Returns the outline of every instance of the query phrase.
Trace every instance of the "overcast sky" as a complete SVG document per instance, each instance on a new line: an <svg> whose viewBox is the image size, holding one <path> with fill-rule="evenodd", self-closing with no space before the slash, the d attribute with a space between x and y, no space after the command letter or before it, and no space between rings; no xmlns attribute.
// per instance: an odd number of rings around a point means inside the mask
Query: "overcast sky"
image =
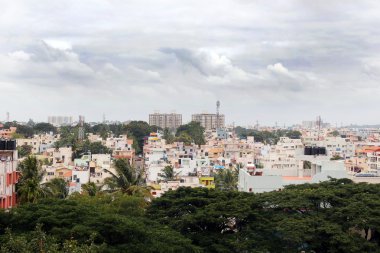
<svg viewBox="0 0 380 253"><path fill-rule="evenodd" d="M380 1L359 0L209 0L205 1L189 0L35 0L0 0L1 7L0 22L0 120L4 120L7 110L12 120L25 120L46 121L48 115L85 115L87 121L101 121L104 112L108 120L148 119L148 114L155 111L182 113L185 121L190 119L192 113L215 111L215 104L218 99L227 122L242 125L254 124L258 120L260 124L289 124L315 119L318 114L325 120L334 124L363 123L371 124L380 123Z"/></svg>

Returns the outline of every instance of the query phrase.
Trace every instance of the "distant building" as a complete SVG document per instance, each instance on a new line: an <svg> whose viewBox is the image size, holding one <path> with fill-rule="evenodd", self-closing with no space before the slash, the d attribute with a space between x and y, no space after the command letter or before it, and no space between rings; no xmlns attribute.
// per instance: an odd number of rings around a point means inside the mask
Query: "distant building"
<svg viewBox="0 0 380 253"><path fill-rule="evenodd" d="M49 123L55 126L70 125L73 123L73 117L71 116L49 116L48 119L48 123Z"/></svg>
<svg viewBox="0 0 380 253"><path fill-rule="evenodd" d="M153 126L158 126L164 129L166 128L171 129L177 129L181 124L182 126L182 116L181 114L171 113L170 114L164 113L155 113L149 115L149 125Z"/></svg>
<svg viewBox="0 0 380 253"><path fill-rule="evenodd" d="M213 114L203 113L201 114L193 114L192 117L192 121L195 121L200 123L202 127L203 127L207 130L217 129L217 114ZM225 126L225 116L222 114L220 114L219 117L219 128L224 128Z"/></svg>

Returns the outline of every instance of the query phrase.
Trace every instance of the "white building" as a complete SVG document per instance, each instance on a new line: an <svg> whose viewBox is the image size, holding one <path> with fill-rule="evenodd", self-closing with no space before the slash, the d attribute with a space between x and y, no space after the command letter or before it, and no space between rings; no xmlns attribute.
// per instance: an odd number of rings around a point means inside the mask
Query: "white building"
<svg viewBox="0 0 380 253"><path fill-rule="evenodd" d="M282 189L284 186L293 184L316 183L329 180L330 177L339 179L349 177L344 165L344 161L331 161L328 157L300 156L298 158L302 165L304 160L310 162L311 167L305 169L300 166L297 168L290 170L281 170L254 169L245 168L239 170L239 174L238 189L241 191L258 193Z"/></svg>
<svg viewBox="0 0 380 253"><path fill-rule="evenodd" d="M71 125L73 122L73 117L71 116L49 116L48 119L48 123L49 123L55 126Z"/></svg>

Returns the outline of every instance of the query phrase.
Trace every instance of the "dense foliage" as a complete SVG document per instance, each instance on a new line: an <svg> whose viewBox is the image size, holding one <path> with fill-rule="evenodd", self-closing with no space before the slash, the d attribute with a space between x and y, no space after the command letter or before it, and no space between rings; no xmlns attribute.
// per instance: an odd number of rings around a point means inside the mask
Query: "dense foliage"
<svg viewBox="0 0 380 253"><path fill-rule="evenodd" d="M281 191L260 194L244 193L233 191L209 190L205 188L180 188L175 191L170 191L149 203L141 196L131 196L122 192L90 194L92 186L88 186L87 194L78 194L65 198L40 199L34 203L26 203L8 212L0 212L0 252L269 252L294 252L343 253L380 252L380 185L372 184L355 184L346 178L318 184L309 184L290 186Z"/></svg>
<svg viewBox="0 0 380 253"><path fill-rule="evenodd" d="M245 138L248 136L254 136L256 142L261 142L271 144L276 144L280 138L281 137L288 137L293 139L297 139L301 138L302 134L298 131L290 130L284 130L266 131L262 131L251 129L247 129L239 126L235 128L235 130L236 134L241 138Z"/></svg>
<svg viewBox="0 0 380 253"><path fill-rule="evenodd" d="M24 145L17 147L18 155L20 158L30 155L32 153L33 147L29 145L25 145L24 143Z"/></svg>
<svg viewBox="0 0 380 253"><path fill-rule="evenodd" d="M191 240L194 245L201 247L204 252L321 252L380 252L380 204L380 185L355 184L345 179L318 184L291 186L282 191L259 194L240 193L233 191L222 191L184 188L169 192L162 197L154 201L148 209L148 216L164 225L172 228Z"/></svg>
<svg viewBox="0 0 380 253"><path fill-rule="evenodd" d="M198 145L202 145L205 144L204 132L205 130L200 124L199 122L191 121L190 123L183 125L182 125L177 129L175 142L176 141L180 141L186 143L184 144L189 144L193 142Z"/></svg>
<svg viewBox="0 0 380 253"><path fill-rule="evenodd" d="M150 220L144 216L144 208L146 204L143 199L124 195L105 195L98 197L93 197L78 195L65 200L53 199L46 199L34 204L26 204L7 212L0 212L0 252L106 252L197 252L197 247L192 245L190 240L185 238L179 233L154 221ZM47 233L45 236L35 236L39 232ZM68 244L72 244L72 251L68 250ZM39 225L42 231L37 230ZM10 240L9 232L13 240ZM8 227L11 231L4 229ZM12 249L7 251L7 247Z"/></svg>

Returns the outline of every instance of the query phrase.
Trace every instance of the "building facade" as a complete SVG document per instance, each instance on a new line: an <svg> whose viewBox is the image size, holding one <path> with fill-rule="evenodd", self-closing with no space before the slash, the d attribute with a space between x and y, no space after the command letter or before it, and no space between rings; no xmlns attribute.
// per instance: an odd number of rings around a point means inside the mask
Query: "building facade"
<svg viewBox="0 0 380 253"><path fill-rule="evenodd" d="M210 130L217 129L218 124L217 123L218 120L216 119L218 118L217 114L213 114L204 113L200 114L193 114L192 117L192 121L198 122L202 125L201 126L205 128L205 130ZM219 117L219 128L224 128L225 126L225 118L224 114L220 114Z"/></svg>
<svg viewBox="0 0 380 253"><path fill-rule="evenodd" d="M49 123L55 126L70 125L73 123L73 117L71 116L49 116L48 119L48 123Z"/></svg>
<svg viewBox="0 0 380 253"><path fill-rule="evenodd" d="M18 181L19 175L16 170L18 163L18 158L15 141L8 141L0 140L0 207L5 209L13 207L16 205L16 191L15 186Z"/></svg>
<svg viewBox="0 0 380 253"><path fill-rule="evenodd" d="M158 126L164 129L166 128L171 129L177 129L181 124L182 126L182 115L180 114L172 113L168 114L164 113L155 113L149 115L149 125L154 126Z"/></svg>

